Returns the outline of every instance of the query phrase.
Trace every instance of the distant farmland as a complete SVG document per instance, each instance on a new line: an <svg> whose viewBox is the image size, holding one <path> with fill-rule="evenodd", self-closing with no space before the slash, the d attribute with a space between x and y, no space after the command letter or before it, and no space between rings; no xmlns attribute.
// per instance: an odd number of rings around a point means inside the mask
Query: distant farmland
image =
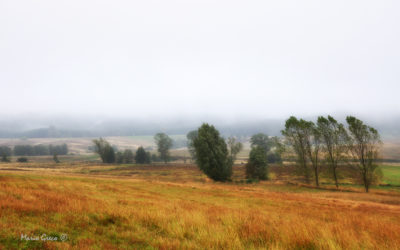
<svg viewBox="0 0 400 250"><path fill-rule="evenodd" d="M69 148L69 152L75 154L92 154L93 152L89 151L88 147L93 145L92 140L97 138L82 137L84 138L32 138L12 139L8 139L0 138L0 146L3 145L7 146L22 145L53 144L61 144L66 143ZM136 150L139 146L155 148L153 136L131 136L127 137L103 137L113 145L117 146L120 150L127 149L132 149ZM182 145L182 140L185 140L186 136L184 135L171 135L170 137L178 142Z"/></svg>
<svg viewBox="0 0 400 250"><path fill-rule="evenodd" d="M92 142L93 138L40 138L8 139L0 138L0 146L3 145L11 146L21 144L37 145L38 144L61 144L66 143L69 148L69 152L76 155L94 154L90 150L89 152L88 147L93 145ZM116 137L103 137L113 145L117 146L120 150L127 149L131 149L136 150L139 146L143 146L152 149L151 151L155 153L156 149L152 135L140 136ZM396 161L400 161L400 140L391 139L384 141L381 154L382 158ZM179 143L178 148L172 150L172 155L185 156L189 156L188 152L183 148L185 145L186 135L170 135L171 138ZM249 143L244 143L244 150L239 153L239 161L244 161L247 159L249 151Z"/></svg>

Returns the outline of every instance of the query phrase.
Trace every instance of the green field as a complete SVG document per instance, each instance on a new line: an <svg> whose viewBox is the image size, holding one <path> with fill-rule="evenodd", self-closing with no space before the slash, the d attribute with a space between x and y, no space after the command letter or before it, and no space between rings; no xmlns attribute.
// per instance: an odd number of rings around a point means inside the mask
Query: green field
<svg viewBox="0 0 400 250"><path fill-rule="evenodd" d="M396 185L400 186L400 166L388 165L383 165L379 167L382 169L383 175L383 183L385 184Z"/></svg>

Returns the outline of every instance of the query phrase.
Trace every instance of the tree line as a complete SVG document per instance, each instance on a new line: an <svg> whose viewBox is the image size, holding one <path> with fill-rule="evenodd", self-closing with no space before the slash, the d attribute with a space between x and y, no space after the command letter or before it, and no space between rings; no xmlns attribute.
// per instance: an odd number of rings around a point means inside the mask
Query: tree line
<svg viewBox="0 0 400 250"><path fill-rule="evenodd" d="M94 146L94 150L100 157L103 163L130 163L147 164L152 162L161 161L165 163L171 160L170 150L173 145L173 140L169 136L164 133L157 133L154 137L155 142L157 146L158 155L153 154L153 155L142 146L138 147L138 148L134 154L132 150L128 149L122 151L118 151L113 147L105 139L101 138L93 140Z"/></svg>
<svg viewBox="0 0 400 250"><path fill-rule="evenodd" d="M210 178L216 181L230 181L232 174L232 168L239 153L243 148L243 144L234 137L230 137L226 140L222 137L217 129L212 125L205 123L197 130L187 133L188 145L188 149L192 157L201 170ZM246 165L246 175L247 179L268 180L268 161L281 162L280 152L281 146L277 137L270 138L265 134L259 133L252 136L250 140L251 146L248 162Z"/></svg>
<svg viewBox="0 0 400 250"><path fill-rule="evenodd" d="M3 157L9 157L13 155L18 156L33 156L54 155L67 155L68 153L68 148L67 144L57 145L45 145L42 144L38 145L16 145L12 148L7 146L0 146L0 156Z"/></svg>
<svg viewBox="0 0 400 250"><path fill-rule="evenodd" d="M377 163L380 148L382 144L378 131L374 128L365 124L360 120L352 116L346 117L347 127L340 123L331 116L325 117L319 116L316 123L291 116L285 123L285 127L281 132L284 137L283 141L276 137L269 137L262 133L254 135L250 138L251 149L246 167L246 177L251 179L268 180L268 156L274 156L278 163L282 161L281 155L285 152L287 154L295 154L297 172L294 173L302 175L307 183L311 183L311 178L314 178L316 186L320 186L319 178L322 168L327 167L337 188L339 187L339 178L338 169L344 169L351 170L362 183L367 193L371 185L378 180L381 176ZM198 130L189 132L187 136L188 140L188 150L198 166L207 176L216 181L230 181L232 174L232 167L238 152L242 149L242 145L231 136L226 142L213 125L205 123Z"/></svg>
<svg viewBox="0 0 400 250"><path fill-rule="evenodd" d="M382 143L378 131L372 127L367 125L362 121L352 116L346 117L347 127L336 120L331 116L325 117L319 116L316 123L292 116L286 120L284 128L281 132L284 138L273 137L260 133L251 136L250 141L251 148L246 166L246 177L250 180L268 180L269 176L268 163L282 163L282 155L288 155L295 158L296 164L296 169L295 173L303 177L306 183L310 183L313 177L316 186L320 186L320 174L323 169L329 170L332 179L338 189L340 176L338 170L351 170L361 181L367 193L371 185L379 179L380 175L379 169L376 163L379 155L379 150ZM187 147L191 157L202 171L210 178L216 181L231 181L232 169L239 153L243 148L243 144L234 137L229 137L226 141L214 126L204 123L197 130L191 131L187 134ZM106 141L102 138L94 141L95 149L104 163L150 163L154 157L142 147L138 148L135 154L129 149L122 152L115 152L114 148ZM154 137L159 155L159 159L166 163L171 159L170 150L173 145L173 140L164 133L158 133Z"/></svg>
<svg viewBox="0 0 400 250"><path fill-rule="evenodd" d="M362 182L367 193L370 187L381 175L377 163L380 148L382 144L378 131L374 128L363 123L364 122L352 116L346 116L347 127L340 123L331 116L325 117L319 116L316 123L291 116L285 123L285 128L282 133L295 154L299 172L303 175L306 182L309 184L313 175L316 186L320 186L319 177L322 168L327 166L331 172L331 176L337 188L339 187L339 182L338 169L355 170Z"/></svg>

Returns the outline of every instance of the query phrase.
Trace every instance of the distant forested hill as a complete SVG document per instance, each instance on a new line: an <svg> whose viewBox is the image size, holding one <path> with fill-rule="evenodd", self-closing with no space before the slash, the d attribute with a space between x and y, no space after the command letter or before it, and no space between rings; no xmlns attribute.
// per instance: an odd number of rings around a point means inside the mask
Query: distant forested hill
<svg viewBox="0 0 400 250"><path fill-rule="evenodd" d="M214 124L225 137L233 135L236 136L249 136L258 133L265 133L272 136L281 136L280 132L284 125L285 119L257 120L237 120L228 122L221 119L188 120L182 119L171 119L167 121L145 120L122 120L112 119L99 121L87 119L83 121L78 119L74 121L71 119L65 120L59 119L55 121L51 120L44 120L40 122L28 119L24 120L12 121L3 119L0 123L0 138L63 138L86 137L115 136L124 136L153 135L160 132L177 135L185 135L190 131L198 128L202 122L208 122ZM383 139L400 139L400 118L389 119L370 119L369 124L377 128ZM305 117L306 119L315 120L315 117Z"/></svg>

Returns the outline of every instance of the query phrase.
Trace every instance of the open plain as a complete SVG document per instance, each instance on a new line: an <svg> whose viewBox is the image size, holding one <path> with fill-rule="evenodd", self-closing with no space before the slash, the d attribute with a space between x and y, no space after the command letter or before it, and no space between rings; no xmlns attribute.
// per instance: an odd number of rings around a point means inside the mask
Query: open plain
<svg viewBox="0 0 400 250"><path fill-rule="evenodd" d="M237 249L400 249L400 190L397 186L400 175L400 166L382 166L383 172L390 172L389 179L382 180L391 184L373 187L370 193L364 193L361 186L345 183L337 191L326 177L323 187L317 189L312 186L298 183L285 166L271 166L271 180L248 184L244 177L244 166L235 166L232 182L216 183L210 180L193 165L174 164L162 165L105 165L90 163L48 163L32 162L0 164L0 248L73 249L105 249L128 248L163 249L202 249L206 248ZM48 239L41 239L44 234Z"/></svg>

